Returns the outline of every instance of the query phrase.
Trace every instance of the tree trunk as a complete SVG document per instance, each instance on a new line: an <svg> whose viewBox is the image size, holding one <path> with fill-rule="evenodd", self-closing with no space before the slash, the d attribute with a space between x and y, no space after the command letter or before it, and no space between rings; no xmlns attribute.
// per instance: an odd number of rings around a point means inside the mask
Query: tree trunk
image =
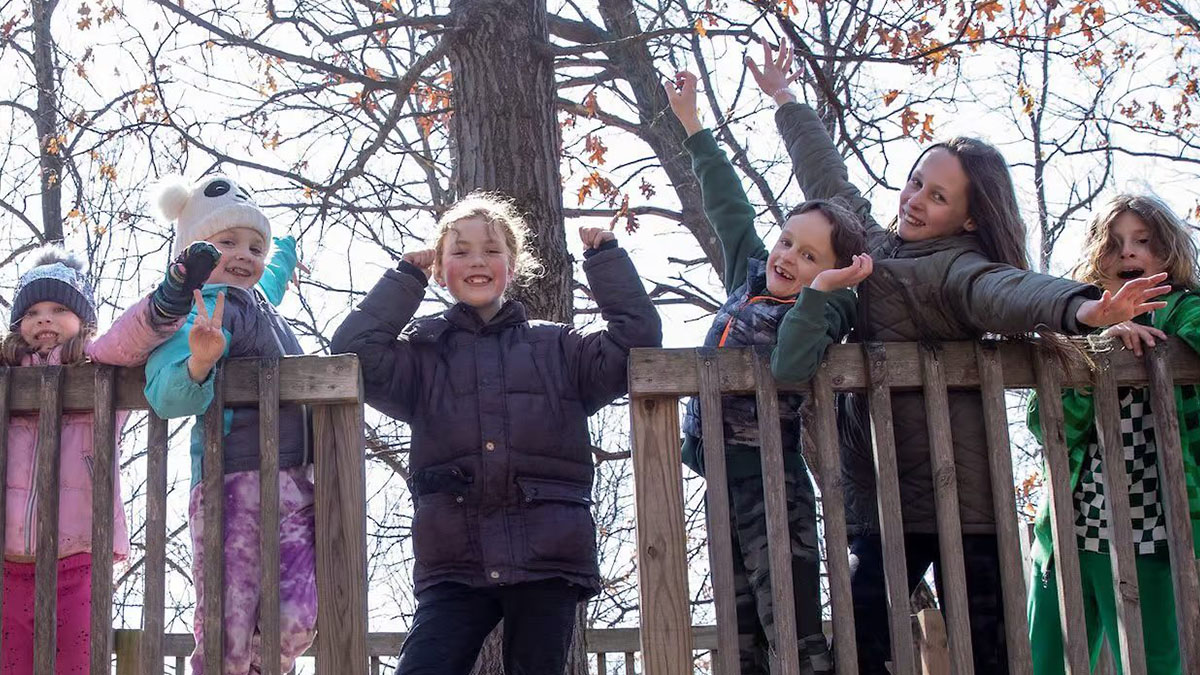
<svg viewBox="0 0 1200 675"><path fill-rule="evenodd" d="M41 174L41 199L43 230L46 241L61 242L63 237L61 207L62 153L65 149L61 147L58 101L58 71L56 63L54 38L51 32L52 17L59 0L34 0L32 5L34 40L34 51L33 56L37 89L37 99L35 123L39 144L39 159Z"/></svg>
<svg viewBox="0 0 1200 675"><path fill-rule="evenodd" d="M572 269L565 242L560 165L561 142L556 110L553 54L549 51L545 0L452 0L450 8L456 24L449 58L454 79L454 112L451 122L456 173L454 186L460 196L477 189L497 190L512 196L527 216L537 256L544 267L544 274L525 288L513 290L510 295L524 304L532 317L568 323L572 316Z"/></svg>
<svg viewBox="0 0 1200 675"><path fill-rule="evenodd" d="M452 0L449 8L456 22L449 57L454 80L452 134L454 144L455 188L460 197L475 189L497 190L513 197L527 217L536 254L544 268L544 274L524 288L514 289L509 294L524 304L532 318L571 323L572 319L572 269L565 238L560 167L561 141L557 115L553 57L549 49L545 0ZM501 625L487 639L473 672L478 675L503 675ZM576 636L566 670L567 675L587 675L587 665L582 643L585 612L580 604L576 624Z"/></svg>

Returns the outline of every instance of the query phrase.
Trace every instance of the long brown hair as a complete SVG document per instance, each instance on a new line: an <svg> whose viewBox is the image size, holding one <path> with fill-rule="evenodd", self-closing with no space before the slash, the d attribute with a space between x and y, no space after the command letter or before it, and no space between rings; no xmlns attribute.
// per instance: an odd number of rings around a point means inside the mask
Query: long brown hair
<svg viewBox="0 0 1200 675"><path fill-rule="evenodd" d="M1195 290L1200 288L1200 274L1197 269L1197 247L1183 221L1160 199L1152 195L1120 194L1113 198L1096 213L1088 226L1082 259L1072 272L1073 277L1082 282L1101 285L1107 280L1103 274L1103 260L1117 251L1119 244L1112 235L1112 227L1122 215L1130 211L1152 232L1151 249L1164 260L1169 283Z"/></svg>
<svg viewBox="0 0 1200 675"><path fill-rule="evenodd" d="M1025 227L1020 212L1007 162L996 147L980 139L959 136L931 145L922 152L908 174L909 179L923 157L934 150L943 149L958 159L968 179L968 216L977 228L973 231L980 239L986 256L991 260L1025 270L1029 269Z"/></svg>
<svg viewBox="0 0 1200 675"><path fill-rule="evenodd" d="M60 360L62 365L72 365L82 363L87 360L86 347L96 334L96 326L89 324L84 324L77 335L66 340L61 346ZM27 343L17 328L9 332L0 342L0 365L7 366L21 366L25 357L34 353L37 350Z"/></svg>

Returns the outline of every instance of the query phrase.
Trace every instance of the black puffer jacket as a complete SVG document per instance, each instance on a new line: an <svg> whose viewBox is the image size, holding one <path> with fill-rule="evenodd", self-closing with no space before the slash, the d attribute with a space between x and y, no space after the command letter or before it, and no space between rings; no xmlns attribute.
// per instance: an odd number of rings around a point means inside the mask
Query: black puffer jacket
<svg viewBox="0 0 1200 675"><path fill-rule="evenodd" d="M567 325L527 320L523 305L509 300L492 321L484 325L474 310L460 303L439 316L410 322L425 293L424 276L403 262L400 270L390 270L336 331L330 348L333 353L353 352L361 359L367 404L411 425L410 483L416 504L412 530L416 563L414 573L416 592L446 580L478 587L559 578L580 585L587 596L599 591L594 524L590 512L593 465L587 417L627 392L627 363L630 348L661 346L661 322L625 250L613 246L589 256L583 265L607 329L584 334Z"/></svg>
<svg viewBox="0 0 1200 675"><path fill-rule="evenodd" d="M853 339L860 341L943 341L979 339L988 333L1015 335L1030 332L1041 324L1056 332L1077 333L1088 328L1077 325L1075 315L1083 301L1100 296L1095 286L1015 268L986 258L978 237L968 233L915 242L903 242L896 233L882 228L871 215L871 205L849 180L846 166L816 113L807 105L791 103L779 107L775 120L787 147L806 199L842 198L862 219L867 228L869 253L874 257L874 272L858 288L860 316ZM963 533L973 534L993 533L996 525L980 393L951 390L948 397ZM936 517L924 396L917 391L892 394L892 412L905 529L909 532L936 533ZM870 427L865 398L848 395L839 397L839 423L847 521L858 532L877 532L878 517Z"/></svg>

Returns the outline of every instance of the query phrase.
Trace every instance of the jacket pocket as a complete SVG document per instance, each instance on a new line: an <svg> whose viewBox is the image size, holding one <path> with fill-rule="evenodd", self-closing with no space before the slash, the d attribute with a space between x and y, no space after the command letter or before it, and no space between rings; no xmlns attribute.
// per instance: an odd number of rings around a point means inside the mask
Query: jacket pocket
<svg viewBox="0 0 1200 675"><path fill-rule="evenodd" d="M596 558L595 528L590 509L592 503L590 485L541 478L517 477L516 482L522 498L521 509L528 557L527 566L532 569L547 568L569 568L594 567Z"/></svg>
<svg viewBox="0 0 1200 675"><path fill-rule="evenodd" d="M417 497L412 526L413 549L416 561L428 571L432 571L443 565L452 564L460 565L469 564L474 559L471 542L473 535L469 527L464 496L447 493L433 493Z"/></svg>

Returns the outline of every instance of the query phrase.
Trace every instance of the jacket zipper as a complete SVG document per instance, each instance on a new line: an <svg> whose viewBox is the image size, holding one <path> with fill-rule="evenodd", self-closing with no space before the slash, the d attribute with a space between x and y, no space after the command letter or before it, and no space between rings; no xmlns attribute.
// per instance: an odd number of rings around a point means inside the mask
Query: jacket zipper
<svg viewBox="0 0 1200 675"><path fill-rule="evenodd" d="M755 302L773 302L781 304L794 304L797 299L786 300L769 296L754 296L749 298L738 306L729 318L718 342L718 347L724 347L734 322L737 318L740 312L748 305Z"/></svg>

